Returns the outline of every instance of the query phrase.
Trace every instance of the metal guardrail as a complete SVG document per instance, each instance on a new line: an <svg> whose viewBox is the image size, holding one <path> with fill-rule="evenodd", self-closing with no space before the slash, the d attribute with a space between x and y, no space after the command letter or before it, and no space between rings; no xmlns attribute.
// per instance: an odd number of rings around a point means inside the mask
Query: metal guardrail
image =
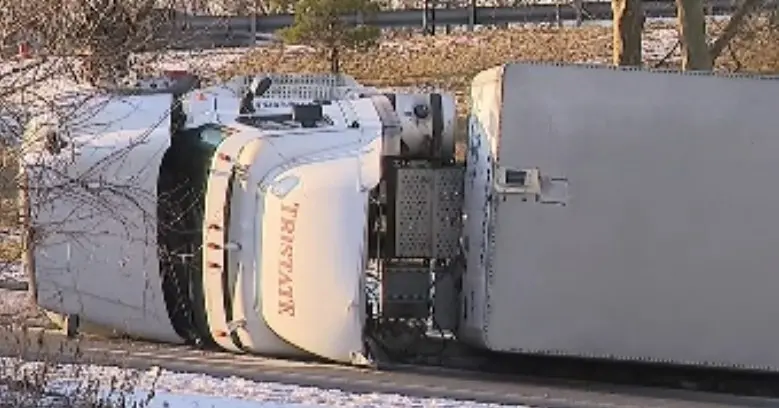
<svg viewBox="0 0 779 408"><path fill-rule="evenodd" d="M580 16L573 2L562 4L535 4L513 7L473 7L446 9L442 8L435 9L435 25L490 25L527 22L533 23L575 19ZM425 19L426 9L407 9L381 11L372 16L363 17L355 15L343 17L348 21L386 28L422 26ZM220 26L232 31L248 31L252 29L252 16L230 16L226 17L208 16L185 16L187 30L203 30ZM290 14L256 16L256 28L258 32L270 32L293 24L294 15ZM585 20L611 19L612 15L610 2L602 1L585 1L580 3ZM644 1L644 10L647 17L674 17L676 13L674 1L668 0ZM707 0L705 7L708 15L724 15L732 13L735 8L733 0Z"/></svg>
<svg viewBox="0 0 779 408"><path fill-rule="evenodd" d="M428 32L434 32L436 26L457 26L498 25L512 23L550 23L580 20L610 20L612 16L611 3L607 1L588 1L570 0L566 3L548 4L531 4L513 7L484 7L436 8L432 14L430 9L413 9L381 11L371 16L348 15L343 17L346 21L354 23L358 22L383 28L421 27ZM230 16L178 15L175 20L176 27L169 27L169 33L176 32L189 40L176 46L181 49L198 48L213 48L247 46L254 43L257 34L269 33L293 24L294 15L290 14L258 15L253 25L251 16ZM676 8L674 0L654 0L642 2L646 18L676 17ZM706 14L712 16L732 14L736 7L734 0L706 0L704 5ZM777 1L769 1L765 6L771 9L777 9Z"/></svg>

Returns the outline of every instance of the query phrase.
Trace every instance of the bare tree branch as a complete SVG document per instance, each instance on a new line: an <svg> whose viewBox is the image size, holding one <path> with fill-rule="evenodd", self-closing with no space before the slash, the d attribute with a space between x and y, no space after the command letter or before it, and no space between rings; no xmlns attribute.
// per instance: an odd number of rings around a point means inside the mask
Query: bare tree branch
<svg viewBox="0 0 779 408"><path fill-rule="evenodd" d="M748 15L756 9L764 0L743 0L743 1L730 18L727 24L718 38L713 42L709 48L709 53L712 61L716 61L723 51L737 35L742 24Z"/></svg>
<svg viewBox="0 0 779 408"><path fill-rule="evenodd" d="M677 39L674 44L659 61L657 61L653 67L656 68L662 67L662 66L666 65L671 57L681 45L681 40Z"/></svg>

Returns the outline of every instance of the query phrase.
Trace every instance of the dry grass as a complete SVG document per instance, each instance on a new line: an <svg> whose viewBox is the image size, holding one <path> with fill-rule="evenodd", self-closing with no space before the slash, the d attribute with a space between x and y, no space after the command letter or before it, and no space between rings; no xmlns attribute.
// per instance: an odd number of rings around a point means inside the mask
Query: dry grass
<svg viewBox="0 0 779 408"><path fill-rule="evenodd" d="M733 42L730 48L725 50L722 56L718 61L718 68L729 72L737 71L770 74L779 74L779 26L764 20L755 19L745 24L739 35Z"/></svg>
<svg viewBox="0 0 779 408"><path fill-rule="evenodd" d="M0 262L6 263L9 262L17 262L21 259L22 249L21 242L16 236L6 235L6 231L13 231L18 229L18 215L17 201L12 198L0 198ZM16 173L16 166L5 166L0 169L0 177L9 173ZM3 191L11 190L11 187L5 187Z"/></svg>
<svg viewBox="0 0 779 408"><path fill-rule="evenodd" d="M20 260L21 254L21 245L18 241L14 240L7 239L0 242L0 262L16 262Z"/></svg>
<svg viewBox="0 0 779 408"><path fill-rule="evenodd" d="M467 91L470 80L479 71L511 61L529 61L577 63L581 62L610 63L612 48L612 28L591 26L579 28L540 27L485 31L448 36L418 37L397 41L386 41L377 49L366 52L346 52L341 66L344 72L354 77L363 84L382 87L406 86L437 87L456 94L461 116L467 109ZM733 55L727 52L718 61L717 69L731 71L736 70L765 73L779 71L779 37L776 30L770 30L765 23L751 23L734 42L732 49L737 50ZM325 72L330 65L315 53L301 50L283 52L282 48L262 48L251 53L220 73L222 77L262 72ZM653 23L647 25L647 31L671 26L661 23ZM710 31L715 34L722 28L722 24L709 24ZM674 68L679 65L672 62L669 67ZM654 65L655 61L647 61L648 66Z"/></svg>
<svg viewBox="0 0 779 408"><path fill-rule="evenodd" d="M611 32L609 28L595 27L580 28L533 28L489 31L452 36L418 37L400 41L386 41L378 48L366 53L352 52L345 53L342 66L344 72L353 76L362 84L381 87L426 86L439 87L456 94L459 108L464 111L467 107L466 96L468 85L473 76L480 71L512 60L555 61L583 62L588 61L607 61L610 57ZM261 72L326 72L329 66L324 60L312 52L299 51L282 53L280 48L264 48L256 50L234 64L226 71L221 73L223 77Z"/></svg>

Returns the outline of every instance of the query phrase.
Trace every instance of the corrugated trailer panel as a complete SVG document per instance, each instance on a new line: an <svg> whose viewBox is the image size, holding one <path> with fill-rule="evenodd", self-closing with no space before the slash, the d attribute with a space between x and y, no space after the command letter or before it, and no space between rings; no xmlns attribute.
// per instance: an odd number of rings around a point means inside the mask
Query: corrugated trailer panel
<svg viewBox="0 0 779 408"><path fill-rule="evenodd" d="M497 351L554 354L778 370L779 366L779 192L779 80L622 70L607 67L512 64L484 72L475 78L472 93L474 107L465 188L467 271L464 279L460 335L469 343ZM522 187L504 195L494 181L501 178L501 169L512 169L511 178ZM533 182L540 173L541 191Z"/></svg>

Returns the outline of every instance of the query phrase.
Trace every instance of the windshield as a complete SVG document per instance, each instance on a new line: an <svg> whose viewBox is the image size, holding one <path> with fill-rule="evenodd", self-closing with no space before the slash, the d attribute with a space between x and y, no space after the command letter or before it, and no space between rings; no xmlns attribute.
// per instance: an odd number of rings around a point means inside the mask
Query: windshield
<svg viewBox="0 0 779 408"><path fill-rule="evenodd" d="M220 126L206 125L201 127L179 131L172 136L170 148L166 152L161 165L158 182L158 241L163 290L170 319L179 335L193 343L211 342L206 318L202 286L202 228L209 169L218 144L228 135Z"/></svg>

